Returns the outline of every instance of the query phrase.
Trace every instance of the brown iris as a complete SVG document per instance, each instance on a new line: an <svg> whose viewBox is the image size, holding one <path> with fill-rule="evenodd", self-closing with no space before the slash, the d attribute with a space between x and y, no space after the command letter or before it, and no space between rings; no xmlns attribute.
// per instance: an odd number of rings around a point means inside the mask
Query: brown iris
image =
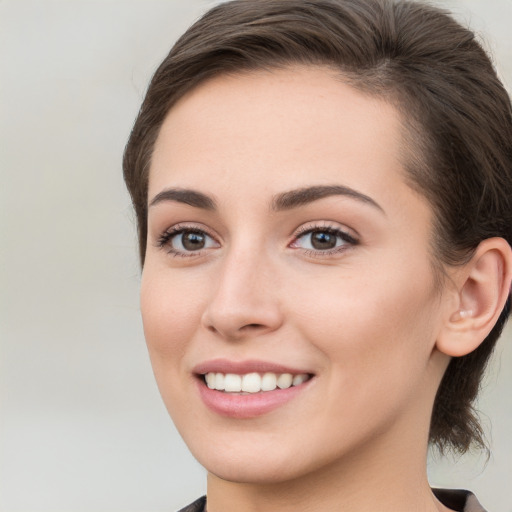
<svg viewBox="0 0 512 512"><path fill-rule="evenodd" d="M182 244L185 249L190 251L194 251L202 249L205 247L205 235L201 233L193 232L187 232L182 234Z"/></svg>
<svg viewBox="0 0 512 512"><path fill-rule="evenodd" d="M311 235L311 244L314 249L321 250L331 249L336 246L337 236L331 233L323 231L313 232Z"/></svg>

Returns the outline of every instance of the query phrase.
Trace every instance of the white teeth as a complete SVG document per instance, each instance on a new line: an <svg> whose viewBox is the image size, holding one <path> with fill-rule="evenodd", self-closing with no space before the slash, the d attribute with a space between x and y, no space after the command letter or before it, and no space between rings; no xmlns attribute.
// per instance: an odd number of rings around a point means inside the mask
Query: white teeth
<svg viewBox="0 0 512 512"><path fill-rule="evenodd" d="M265 373L262 378L261 386L261 390L264 391L271 391L277 388L277 378L276 374L272 373Z"/></svg>
<svg viewBox="0 0 512 512"><path fill-rule="evenodd" d="M294 386L296 386L301 384L307 380L307 375L305 374L298 374L300 375L296 375L293 377L292 384Z"/></svg>
<svg viewBox="0 0 512 512"><path fill-rule="evenodd" d="M285 389L302 384L310 378L307 374L301 374L293 375L289 373L277 374L269 372L262 375L255 372L242 375L228 373L227 374L211 372L204 375L205 381L208 388L220 391L239 393L239 392L252 393L257 393L261 391L272 391L278 388Z"/></svg>
<svg viewBox="0 0 512 512"><path fill-rule="evenodd" d="M213 389L215 389L216 374L214 373L209 373L205 375L206 385L207 383L208 388Z"/></svg>
<svg viewBox="0 0 512 512"><path fill-rule="evenodd" d="M243 376L242 381L241 390L245 392L254 393L258 393L261 389L261 376L257 373L250 373Z"/></svg>
<svg viewBox="0 0 512 512"><path fill-rule="evenodd" d="M220 373L216 373L215 376L215 389L218 390L224 390L224 384L225 378L224 374Z"/></svg>
<svg viewBox="0 0 512 512"><path fill-rule="evenodd" d="M292 374L286 373L285 374L281 374L277 379L277 386L281 389L286 389L292 386L293 377Z"/></svg>
<svg viewBox="0 0 512 512"><path fill-rule="evenodd" d="M240 375L232 374L227 374L225 375L224 386L224 390L227 392L240 392L241 390L242 382L242 378Z"/></svg>

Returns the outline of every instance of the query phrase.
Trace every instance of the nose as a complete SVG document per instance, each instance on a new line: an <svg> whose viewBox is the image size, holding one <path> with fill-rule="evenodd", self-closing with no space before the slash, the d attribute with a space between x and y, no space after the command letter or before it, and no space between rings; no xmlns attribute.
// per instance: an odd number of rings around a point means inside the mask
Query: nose
<svg viewBox="0 0 512 512"><path fill-rule="evenodd" d="M281 310L277 295L278 289L276 281L268 261L261 253L251 255L250 252L233 251L223 262L221 271L214 277L214 285L212 295L202 316L201 320L204 327L211 332L228 340L239 340L250 337L267 334L276 330L282 325L283 319Z"/></svg>

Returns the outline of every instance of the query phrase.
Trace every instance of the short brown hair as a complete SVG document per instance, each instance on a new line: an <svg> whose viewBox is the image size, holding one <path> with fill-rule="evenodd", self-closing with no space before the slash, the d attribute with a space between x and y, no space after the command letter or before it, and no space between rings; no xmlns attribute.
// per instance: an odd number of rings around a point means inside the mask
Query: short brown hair
<svg viewBox="0 0 512 512"><path fill-rule="evenodd" d="M512 109L509 96L498 78L489 58L471 31L461 26L445 11L415 1L373 0L236 0L213 7L178 40L153 77L126 147L123 164L125 178L137 216L141 263L144 263L147 232L147 190L152 151L161 126L169 110L186 92L215 75L273 68L296 64L323 65L334 69L354 87L392 102L401 113L407 146L413 148L406 163L407 178L412 186L427 198L434 210L433 251L440 268L465 262L483 239L500 236L512 244ZM477 350L463 357L452 359L442 381L435 400L430 431L430 441L442 450L449 448L465 453L473 442L483 447L482 430L472 405L477 395L484 369L510 312L510 296L495 327Z"/></svg>

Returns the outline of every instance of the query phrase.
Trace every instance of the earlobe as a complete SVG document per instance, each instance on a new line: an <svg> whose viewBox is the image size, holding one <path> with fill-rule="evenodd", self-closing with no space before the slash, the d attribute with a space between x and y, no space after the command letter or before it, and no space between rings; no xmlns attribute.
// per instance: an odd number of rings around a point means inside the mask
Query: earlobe
<svg viewBox="0 0 512 512"><path fill-rule="evenodd" d="M512 270L512 250L509 244L502 238L491 238L481 242L470 261L456 270L454 276L456 300L451 302L453 310L448 312L446 321L438 337L436 345L437 349L449 356L456 357L464 356L477 348L488 335L496 323L504 307L511 290Z"/></svg>

